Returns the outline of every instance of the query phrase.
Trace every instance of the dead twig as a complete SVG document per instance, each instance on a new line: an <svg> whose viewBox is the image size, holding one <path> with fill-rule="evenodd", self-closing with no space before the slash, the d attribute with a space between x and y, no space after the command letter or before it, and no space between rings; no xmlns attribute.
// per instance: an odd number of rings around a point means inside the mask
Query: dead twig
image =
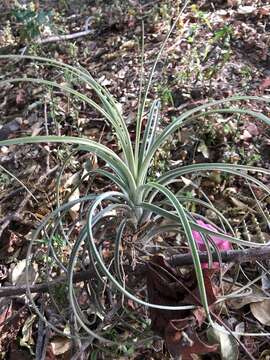
<svg viewBox="0 0 270 360"><path fill-rule="evenodd" d="M270 253L270 245L263 246L265 247L252 248L241 250L231 250L220 252L221 258L223 263L233 262L234 263L241 263L250 262L258 260L265 260L269 259ZM187 254L178 254L170 257L168 261L170 265L175 267L178 266L189 265L193 263L190 253ZM207 252L200 252L199 254L201 262L208 262L208 256ZM218 255L216 252L212 254L213 261L219 261Z"/></svg>
<svg viewBox="0 0 270 360"><path fill-rule="evenodd" d="M241 250L236 250L224 251L220 253L221 258L224 263L232 262L236 263L253 262L259 259L262 260L269 259L270 253L270 245L265 246L265 247ZM63 276L51 281L44 283L39 284L31 285L29 289L31 293L42 293L47 292L49 288L54 287L67 282L67 277ZM167 259L169 264L174 267L188 265L193 265L193 260L191 254L181 254L175 255ZM23 286L8 286L0 287L0 297L16 296L24 294L27 292L27 288L24 284ZM83 271L74 274L73 282L76 283L88 280L94 275L93 271L89 270ZM207 252L200 252L199 255L201 262L208 262L208 256ZM144 274L147 269L146 265L141 265L134 270ZM218 256L217 252L212 254L214 261L218 261Z"/></svg>
<svg viewBox="0 0 270 360"><path fill-rule="evenodd" d="M43 38L37 40L36 43L41 44L45 44L54 42L70 40L85 36L89 35L94 33L94 31L90 29L88 30L86 30L73 33L70 34L60 35L51 36L46 38L41 39Z"/></svg>
<svg viewBox="0 0 270 360"><path fill-rule="evenodd" d="M52 287L58 286L66 282L67 282L67 277L63 276L51 281L44 283L32 285L30 287L30 292L33 293L42 293L46 292ZM16 296L25 294L27 292L27 288L26 284L21 286L10 286L0 287L0 298L3 297L12 296ZM93 274L93 271L82 271L77 273L76 273L73 278L74 283L88 280Z"/></svg>
<svg viewBox="0 0 270 360"><path fill-rule="evenodd" d="M85 23L84 29L85 28L83 31L81 31L69 34L59 35L51 36L46 38L42 38L37 40L36 43L41 44L45 44L54 42L70 40L85 36L92 34L93 35L95 31L93 29L89 29L89 25L91 22L91 17L88 17Z"/></svg>

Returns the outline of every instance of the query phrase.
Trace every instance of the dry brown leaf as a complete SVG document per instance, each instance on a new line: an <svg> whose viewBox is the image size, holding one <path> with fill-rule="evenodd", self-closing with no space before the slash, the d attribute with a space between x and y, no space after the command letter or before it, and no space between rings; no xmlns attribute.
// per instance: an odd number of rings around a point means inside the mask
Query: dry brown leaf
<svg viewBox="0 0 270 360"><path fill-rule="evenodd" d="M233 197L229 197L231 202L232 202L233 205L240 209L245 210L249 207L246 204L239 200Z"/></svg>
<svg viewBox="0 0 270 360"><path fill-rule="evenodd" d="M59 356L57 355L61 355L67 352L71 349L71 343L70 339L58 336L57 336L50 342L52 351L54 355Z"/></svg>
<svg viewBox="0 0 270 360"><path fill-rule="evenodd" d="M269 360L270 358L270 349L267 349L263 351L260 356L259 360Z"/></svg>
<svg viewBox="0 0 270 360"><path fill-rule="evenodd" d="M258 13L262 16L269 16L270 14L270 5L266 6L265 6L258 8Z"/></svg>
<svg viewBox="0 0 270 360"><path fill-rule="evenodd" d="M250 308L253 315L261 324L268 326L270 326L270 299L266 299L263 301L250 304Z"/></svg>
<svg viewBox="0 0 270 360"><path fill-rule="evenodd" d="M250 134L248 130L245 129L242 135L240 135L240 139L243 140L247 140L252 139L252 135Z"/></svg>
<svg viewBox="0 0 270 360"><path fill-rule="evenodd" d="M257 126L255 124L251 123L246 127L246 128L249 133L253 136L257 136L259 135L259 131Z"/></svg>
<svg viewBox="0 0 270 360"><path fill-rule="evenodd" d="M20 346L28 348L32 355L34 355L31 348L35 343L32 335L33 333L33 325L37 317L37 315L36 314L32 314L25 322L22 328L22 337L20 340Z"/></svg>
<svg viewBox="0 0 270 360"><path fill-rule="evenodd" d="M69 209L69 213L72 219L75 220L77 216L78 212L80 208L80 203L78 203L74 205ZM69 199L70 202L76 200L78 200L80 196L80 191L78 187L77 187L70 196Z"/></svg>
<svg viewBox="0 0 270 360"><path fill-rule="evenodd" d="M12 270L11 273L11 281L13 285L24 285L26 282L26 264L27 260L26 259L22 259L24 260L19 261ZM37 272L34 267L35 266L30 265L28 268L29 283L32 284L34 283L37 278Z"/></svg>
<svg viewBox="0 0 270 360"><path fill-rule="evenodd" d="M199 307L194 310L193 309L193 314L197 322L199 327L201 327L206 318L206 314L204 309L203 307Z"/></svg>
<svg viewBox="0 0 270 360"><path fill-rule="evenodd" d="M24 89L19 89L16 94L16 103L19 108L21 108L26 104L27 96L27 95Z"/></svg>
<svg viewBox="0 0 270 360"><path fill-rule="evenodd" d="M181 357L181 359L186 360L190 360L194 359L193 355L208 354L212 352L216 352L217 348L217 344L209 345L203 342L198 336L195 330L192 326L193 318L185 318L187 319L175 320L171 320L165 330L165 340L169 351L172 356L177 359Z"/></svg>
<svg viewBox="0 0 270 360"><path fill-rule="evenodd" d="M227 0L228 7L229 6L234 7L239 5L239 0Z"/></svg>
<svg viewBox="0 0 270 360"><path fill-rule="evenodd" d="M209 151L207 146L205 142L202 140L199 145L197 149L198 152L202 153L203 157L207 159L209 158Z"/></svg>
<svg viewBox="0 0 270 360"><path fill-rule="evenodd" d="M243 293L237 297L230 299L229 298L226 302L226 304L229 308L237 310L249 304L256 303L260 302L266 299L262 292L254 291L253 289L253 292ZM239 289L239 287L233 287L233 291L235 291Z"/></svg>
<svg viewBox="0 0 270 360"><path fill-rule="evenodd" d="M21 328L25 322L29 315L29 311L26 305L22 307L14 314L13 313L12 319L5 324L3 326L1 330L0 343L0 352L4 352L7 351L11 343L18 338L18 334ZM19 359L18 356L17 359Z"/></svg>
<svg viewBox="0 0 270 360"><path fill-rule="evenodd" d="M259 88L262 92L263 91L267 89L269 89L270 85L270 77L267 77L260 83Z"/></svg>
<svg viewBox="0 0 270 360"><path fill-rule="evenodd" d="M68 174L66 180L62 186L62 191L63 191L69 188L72 188L72 186L77 185L79 183L81 176L81 172L79 171L75 173L70 175L71 174Z"/></svg>
<svg viewBox="0 0 270 360"><path fill-rule="evenodd" d="M132 40L129 40L125 42L120 46L120 50L129 50L135 48L137 45L136 41Z"/></svg>

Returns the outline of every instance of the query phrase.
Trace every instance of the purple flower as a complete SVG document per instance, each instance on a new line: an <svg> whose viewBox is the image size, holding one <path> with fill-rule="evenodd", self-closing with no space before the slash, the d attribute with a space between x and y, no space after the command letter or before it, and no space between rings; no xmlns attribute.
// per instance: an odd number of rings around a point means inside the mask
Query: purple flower
<svg viewBox="0 0 270 360"><path fill-rule="evenodd" d="M228 241L223 239L218 236L214 236L210 235L211 239L215 242L216 245L219 250L224 251L232 249L231 243ZM206 247L200 232L193 230L192 229L192 233L195 240L200 251L205 251ZM217 232L217 229L213 226L204 222L201 220L196 220L196 223L202 227L209 230ZM219 268L219 263L215 262L214 264L213 262L213 268ZM201 268L208 268L208 264L207 263L203 263Z"/></svg>

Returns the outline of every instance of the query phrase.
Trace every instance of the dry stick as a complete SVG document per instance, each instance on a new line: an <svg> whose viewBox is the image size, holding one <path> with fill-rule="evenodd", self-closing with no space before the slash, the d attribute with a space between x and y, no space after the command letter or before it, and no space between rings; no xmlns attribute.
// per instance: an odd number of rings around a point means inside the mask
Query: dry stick
<svg viewBox="0 0 270 360"><path fill-rule="evenodd" d="M59 35L50 36L46 38L41 38L36 41L36 43L40 44L44 44L48 43L61 41L70 40L85 36L92 34L92 35L96 32L92 29L88 29L91 24L92 17L88 17L86 20L83 31L81 31L69 34Z"/></svg>
<svg viewBox="0 0 270 360"><path fill-rule="evenodd" d="M81 37L86 36L90 34L94 35L94 31L92 29L88 29L88 30L81 31L69 34L63 35L58 35L52 36L45 38L41 39L43 38L37 40L36 43L41 44L43 44L55 42L68 40L75 39Z"/></svg>
<svg viewBox="0 0 270 360"><path fill-rule="evenodd" d="M239 250L233 250L220 252L220 255L224 263L232 262L237 263L241 263L255 261L258 259L262 260L266 260L270 258L270 245L266 245L268 246L253 249ZM30 293L42 293L47 292L49 288L57 286L67 282L67 278L65 275L54 280L44 283L32 285L30 287ZM16 296L26 294L28 288L24 285L22 286L8 286L0 287L0 297ZM173 267L187 265L193 265L193 260L191 254L178 254L180 255L175 255L167 259L168 263ZM93 277L94 271L93 270L88 270L75 273L73 277L73 283L89 280L92 275ZM207 252L199 252L199 255L201 262L208 262L208 256ZM142 275L147 269L145 265L140 265L139 270ZM212 254L214 261L218 261L218 256L217 252Z"/></svg>
<svg viewBox="0 0 270 360"><path fill-rule="evenodd" d="M50 281L46 283L42 283L30 286L30 292L33 293L43 293L48 291L50 287L54 287L62 284L66 282L67 280L67 276L63 276L51 281ZM21 295L26 294L27 290L27 286L25 285L21 285L23 286L12 286L0 287L0 298L3 297ZM92 269L92 271L88 270L89 271L82 271L74 274L73 279L73 283L89 280L89 279L94 273Z"/></svg>

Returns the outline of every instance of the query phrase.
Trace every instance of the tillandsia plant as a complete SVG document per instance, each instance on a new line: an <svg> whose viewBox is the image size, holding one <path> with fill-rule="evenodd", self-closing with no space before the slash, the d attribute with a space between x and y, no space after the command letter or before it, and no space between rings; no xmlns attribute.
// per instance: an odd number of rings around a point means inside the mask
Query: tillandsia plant
<svg viewBox="0 0 270 360"><path fill-rule="evenodd" d="M177 117L160 132L157 131L160 119L160 100L154 100L147 113L146 106L156 67L167 41L179 18L180 14L168 34L156 58L144 91L141 86L136 124L136 138L132 143L125 120L116 101L109 92L96 81L85 69L65 64L55 60L34 56L20 56L14 55L0 56L0 59L37 62L71 76L84 83L95 93L95 100L70 86L51 80L25 77L4 79L0 85L25 82L56 88L73 96L92 107L104 117L114 130L122 156L102 144L83 137L61 136L37 136L8 139L0 142L0 147L18 144L51 143L72 144L75 152L85 151L94 154L105 163L104 167L88 171L74 188L74 192L81 184L100 177L106 178L115 190L97 194L90 192L75 200L62 203L60 194L61 180L70 158L64 164L57 181L57 207L43 221L36 231L28 249L26 282L31 303L35 310L54 331L72 337L89 338L93 343L98 340L111 345L141 346L140 336L148 325L147 310L175 313L178 319L181 312L185 315L199 306L203 307L208 324L226 333L240 335L219 325L211 309L205 274L200 261L199 252L203 242L209 254L208 267L213 268L212 253L219 250L215 238L239 248L267 246L265 244L244 240L236 236L235 231L228 220L211 202L206 196L204 200L183 195L180 190L174 191L176 183L181 182L181 177L213 171L223 172L243 179L250 187L257 186L270 196L270 189L255 177L254 173L270 174L267 169L224 163L206 163L181 166L167 171L154 180L149 181L149 172L155 153L174 132L194 121L211 114L245 114L270 126L270 118L256 111L230 105L246 101L270 102L269 98L250 96L236 96L204 104L186 111ZM151 270L158 273L162 268L166 276L177 276L157 258L155 265L151 261L152 253L176 254L180 244L176 242L176 235L180 235L181 241L192 255L196 286L197 300L188 302L188 297L182 302L169 299L168 303L158 300L150 302L151 294L147 293L136 276L138 265L151 263ZM45 248L48 253L42 259L47 265L47 280L54 279L51 270L58 268L67 278L64 288L49 288L51 305L58 309L59 320L52 319L41 311L31 295L31 279L30 272L33 262L40 262ZM190 201L215 213L218 224L213 224L202 215L193 212L186 206ZM154 240L166 233L175 234L175 244L160 243ZM89 271L83 287L75 285L78 270ZM69 210L79 207L79 217L70 221ZM124 332L125 325L136 334L133 339L126 339ZM241 335L266 335L259 333L246 333ZM171 323L177 330L181 329L179 324ZM223 301L227 297L223 294L217 301ZM240 296L238 291L227 296ZM147 115L147 122L144 128L143 121ZM40 239L46 238L45 242L41 246ZM82 291L88 300L82 300ZM61 256L65 247L66 257ZM182 328L186 328L188 323L182 324ZM169 351L175 352L172 345ZM230 245L223 248L229 249Z"/></svg>

